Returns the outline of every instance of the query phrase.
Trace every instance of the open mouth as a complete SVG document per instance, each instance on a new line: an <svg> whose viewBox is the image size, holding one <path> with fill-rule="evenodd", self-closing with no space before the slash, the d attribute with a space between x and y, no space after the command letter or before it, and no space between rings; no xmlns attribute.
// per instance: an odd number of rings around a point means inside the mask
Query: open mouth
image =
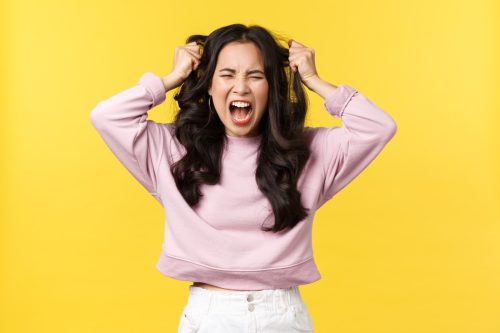
<svg viewBox="0 0 500 333"><path fill-rule="evenodd" d="M251 105L250 104L246 105L239 104L239 106L235 106L233 102L229 107L230 112L231 116L234 120L239 122L243 122L247 120L251 117L253 110Z"/></svg>

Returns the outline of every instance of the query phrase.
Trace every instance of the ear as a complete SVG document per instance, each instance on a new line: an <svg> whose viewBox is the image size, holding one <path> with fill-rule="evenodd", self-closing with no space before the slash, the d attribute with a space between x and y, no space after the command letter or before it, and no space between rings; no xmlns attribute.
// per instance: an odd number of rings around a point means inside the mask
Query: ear
<svg viewBox="0 0 500 333"><path fill-rule="evenodd" d="M210 95L212 95L211 88L212 84L211 83L209 84L208 93Z"/></svg>

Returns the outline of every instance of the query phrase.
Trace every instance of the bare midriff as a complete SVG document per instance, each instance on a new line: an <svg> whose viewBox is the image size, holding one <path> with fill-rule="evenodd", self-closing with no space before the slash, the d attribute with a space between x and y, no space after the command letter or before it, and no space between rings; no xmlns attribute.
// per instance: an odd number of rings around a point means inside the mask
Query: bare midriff
<svg viewBox="0 0 500 333"><path fill-rule="evenodd" d="M248 290L243 290L227 289L204 283L200 282L193 282L193 286L200 287L206 289L213 290L230 292L231 291L250 291Z"/></svg>

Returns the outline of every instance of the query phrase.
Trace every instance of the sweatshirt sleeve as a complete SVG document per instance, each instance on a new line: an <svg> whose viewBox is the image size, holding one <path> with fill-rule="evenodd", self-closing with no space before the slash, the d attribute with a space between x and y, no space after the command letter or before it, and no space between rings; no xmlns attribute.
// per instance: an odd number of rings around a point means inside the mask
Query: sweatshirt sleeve
<svg viewBox="0 0 500 333"><path fill-rule="evenodd" d="M164 101L166 97L166 91L160 77L150 72L146 72L135 85L97 104L90 114L90 121L102 139L112 152L123 165L161 205L161 199L157 189L157 170L163 151L163 135L162 124L146 119L148 110Z"/></svg>
<svg viewBox="0 0 500 333"><path fill-rule="evenodd" d="M342 119L342 126L334 126L330 128L318 127L319 148L324 171L324 185L320 197L320 203L318 207L330 199L348 184L370 164L383 149L386 144L390 141L397 131L397 126L394 119L355 89L347 85L340 85L329 95L325 97L324 108L334 117Z"/></svg>

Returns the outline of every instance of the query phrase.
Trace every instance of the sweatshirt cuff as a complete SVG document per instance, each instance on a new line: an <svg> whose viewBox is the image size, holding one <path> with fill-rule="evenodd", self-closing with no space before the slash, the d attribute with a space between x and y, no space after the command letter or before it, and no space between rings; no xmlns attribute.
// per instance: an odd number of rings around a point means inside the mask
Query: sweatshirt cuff
<svg viewBox="0 0 500 333"><path fill-rule="evenodd" d="M161 104L166 98L166 91L165 87L161 78L155 74L151 72L145 72L142 76L138 82L138 84L143 85L149 93L153 99L153 103L152 107Z"/></svg>
<svg viewBox="0 0 500 333"><path fill-rule="evenodd" d="M346 84L342 84L336 88L333 92L326 96L324 103L325 109L333 116L338 118L342 117L344 110L348 103L357 92L358 91L354 88Z"/></svg>

